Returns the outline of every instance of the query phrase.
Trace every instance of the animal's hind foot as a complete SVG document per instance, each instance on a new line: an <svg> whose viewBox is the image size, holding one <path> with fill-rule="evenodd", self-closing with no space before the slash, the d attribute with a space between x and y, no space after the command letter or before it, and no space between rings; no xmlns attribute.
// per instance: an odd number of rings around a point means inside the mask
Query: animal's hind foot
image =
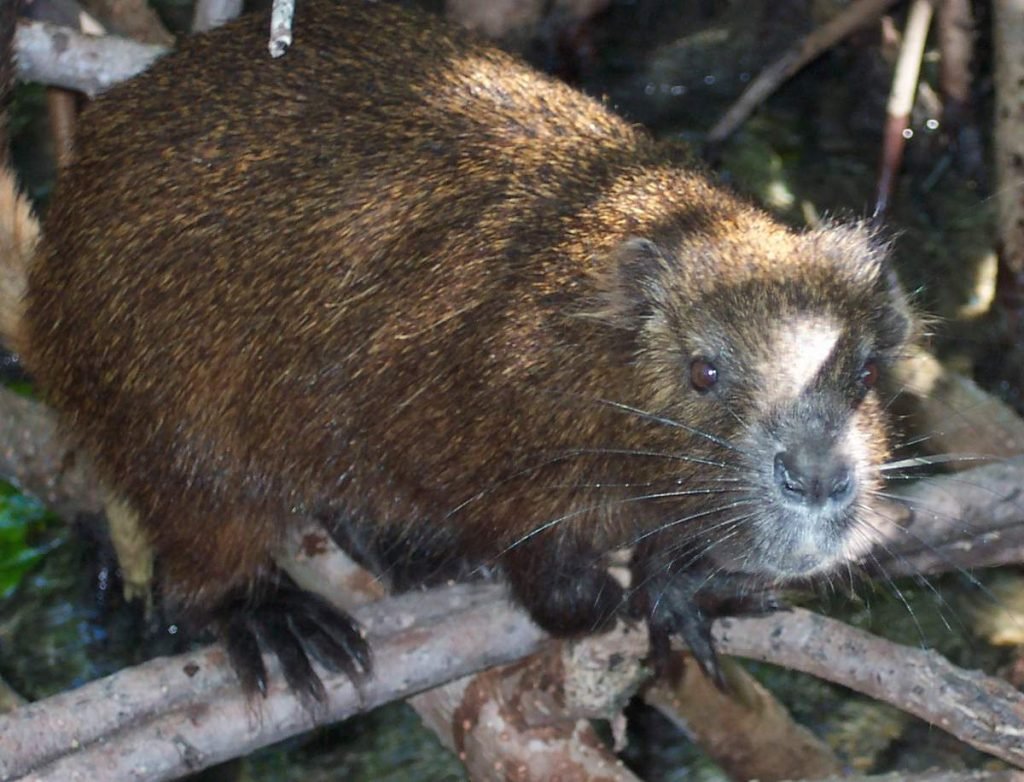
<svg viewBox="0 0 1024 782"><path fill-rule="evenodd" d="M223 602L215 614L214 622L225 645L231 662L245 691L250 694L257 692L266 696L268 676L261 651L268 651L278 658L282 672L290 688L302 697L321 702L326 699L326 692L309 659L314 659L330 672L343 672L355 683L362 681L372 672L372 659L369 647L353 619L316 594L302 590L283 577L272 590L256 602L250 597L241 596Z"/></svg>

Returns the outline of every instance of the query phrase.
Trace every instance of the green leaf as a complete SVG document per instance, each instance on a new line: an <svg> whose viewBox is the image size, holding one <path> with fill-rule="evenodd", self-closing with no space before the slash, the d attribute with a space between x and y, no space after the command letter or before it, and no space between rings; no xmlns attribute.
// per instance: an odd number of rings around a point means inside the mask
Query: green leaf
<svg viewBox="0 0 1024 782"><path fill-rule="evenodd" d="M46 528L55 522L55 518L38 501L19 492L11 485L0 482L0 596L6 596L19 584L25 573L59 542L54 537L41 535Z"/></svg>

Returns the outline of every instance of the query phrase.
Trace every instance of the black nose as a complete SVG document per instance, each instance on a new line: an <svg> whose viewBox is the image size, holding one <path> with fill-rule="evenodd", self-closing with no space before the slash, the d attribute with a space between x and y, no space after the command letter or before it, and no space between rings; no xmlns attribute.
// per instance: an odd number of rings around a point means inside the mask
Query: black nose
<svg viewBox="0 0 1024 782"><path fill-rule="evenodd" d="M784 497L808 506L819 507L829 503L845 505L852 499L854 486L852 470L845 461L835 456L812 453L804 448L776 453L774 468L775 479Z"/></svg>

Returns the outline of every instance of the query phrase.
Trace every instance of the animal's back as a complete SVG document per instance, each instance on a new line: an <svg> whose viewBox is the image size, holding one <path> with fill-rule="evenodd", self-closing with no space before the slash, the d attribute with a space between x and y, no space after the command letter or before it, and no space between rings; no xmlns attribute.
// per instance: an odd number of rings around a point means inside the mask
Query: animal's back
<svg viewBox="0 0 1024 782"><path fill-rule="evenodd" d="M604 248L592 223L584 235L580 212L606 196L613 180L658 155L648 138L589 99L466 36L440 31L438 21L375 4L308 2L297 19L300 42L281 60L265 58L262 20L242 20L226 35L197 37L152 71L114 90L82 119L77 159L60 184L31 283L29 364L112 484L139 505L161 549L194 552L173 569L174 581L208 593L214 587L193 572L206 556L226 590L246 579L286 527L282 519L319 513L339 502L376 514L375 522L430 523L502 475L486 475L486 466L517 464L514 451L551 433L546 445L555 452L560 431L529 395L530 388L572 392L557 374L565 357L547 322L588 273L585 264ZM367 496L386 493L397 475L409 485L366 510ZM513 531L491 531L486 548ZM603 219L623 220L614 208Z"/></svg>

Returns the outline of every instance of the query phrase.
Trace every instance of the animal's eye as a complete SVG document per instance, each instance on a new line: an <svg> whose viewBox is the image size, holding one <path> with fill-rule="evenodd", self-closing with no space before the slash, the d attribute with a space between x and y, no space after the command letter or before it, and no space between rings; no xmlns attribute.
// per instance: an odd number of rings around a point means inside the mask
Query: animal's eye
<svg viewBox="0 0 1024 782"><path fill-rule="evenodd" d="M859 380L864 389L869 390L875 386L879 377L879 367L876 359L870 358L864 362L859 373Z"/></svg>
<svg viewBox="0 0 1024 782"><path fill-rule="evenodd" d="M693 360L690 365L689 376L692 387L700 393L705 393L712 389L718 381L719 374L716 366L706 359L698 357Z"/></svg>

